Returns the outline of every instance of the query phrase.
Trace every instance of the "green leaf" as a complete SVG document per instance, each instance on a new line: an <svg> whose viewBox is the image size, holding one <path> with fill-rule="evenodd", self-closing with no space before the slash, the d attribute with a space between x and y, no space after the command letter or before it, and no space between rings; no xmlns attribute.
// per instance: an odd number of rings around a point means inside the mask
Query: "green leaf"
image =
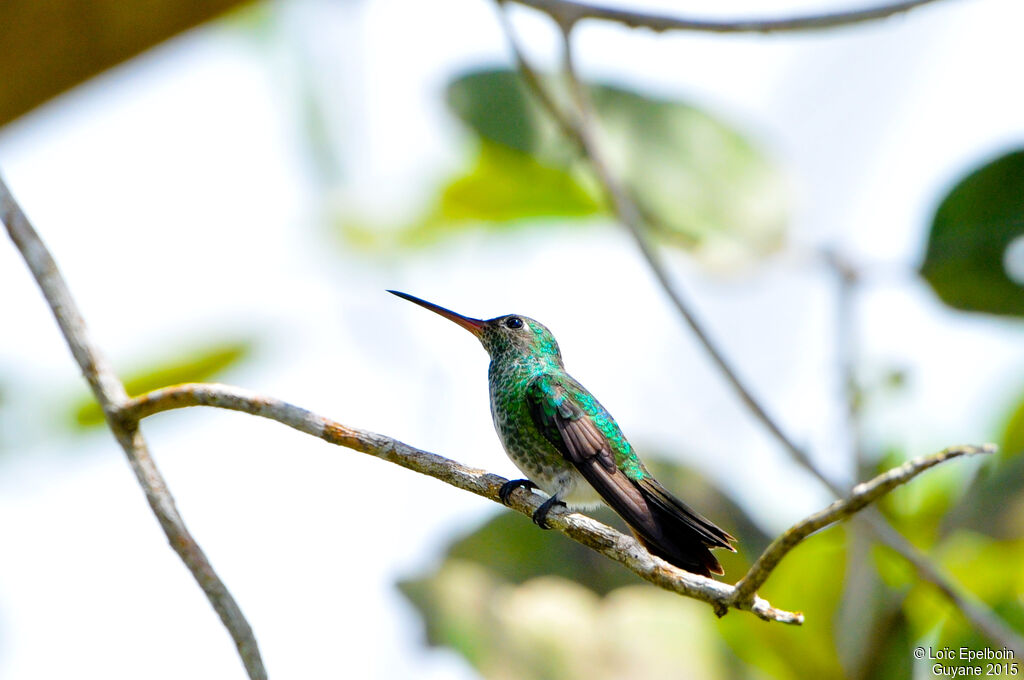
<svg viewBox="0 0 1024 680"><path fill-rule="evenodd" d="M709 264L733 264L762 256L781 246L785 223L785 191L780 173L750 141L730 126L684 102L654 98L615 86L599 85L590 88L613 169L624 181L657 237L689 250ZM514 71L483 69L460 76L447 87L448 107L478 136L479 149L472 167L442 185L437 202L421 217L399 226L388 226L346 216L339 230L349 244L378 249L385 247L422 247L474 228L501 230L605 214L599 184L580 160L578 149L568 141L546 112L541 110ZM555 79L545 79L558 99L569 100Z"/></svg>
<svg viewBox="0 0 1024 680"><path fill-rule="evenodd" d="M1024 453L1024 394L1022 394L1013 410L1007 419L1000 442L999 456L1004 459L1018 456Z"/></svg>
<svg viewBox="0 0 1024 680"><path fill-rule="evenodd" d="M915 543L922 545L930 545L940 538L942 523L950 510L964 494L968 484L970 469L960 460L961 466L954 463L938 467L916 478L910 483L898 487L880 499L876 504L899 530ZM887 467L879 466L878 475L903 462L899 461Z"/></svg>
<svg viewBox="0 0 1024 680"><path fill-rule="evenodd" d="M560 143L567 145L567 141L561 139L554 123L546 113L540 109L516 72L502 69L485 69L470 72L452 80L447 89L447 103L451 111L482 138L524 153L539 156L550 155L554 146Z"/></svg>
<svg viewBox="0 0 1024 680"><path fill-rule="evenodd" d="M525 153L484 139L480 143L473 166L464 173L449 180L440 190L436 204L426 215L408 224L394 228L348 221L342 225L342 232L348 243L370 249L393 247L415 248L428 246L470 229L488 228L504 231L534 225L539 220L559 219L567 221L600 214L603 209L595 196L578 177L566 169L547 164Z"/></svg>
<svg viewBox="0 0 1024 680"><path fill-rule="evenodd" d="M834 627L843 586L846 557L846 531L841 528L831 528L809 538L795 548L780 564L759 593L777 607L804 611L807 620L803 626L767 625L755 617L734 612L722 618L718 625L723 636L736 656L773 678L800 680L807 678L837 678L845 676L838 659Z"/></svg>
<svg viewBox="0 0 1024 680"><path fill-rule="evenodd" d="M712 260L747 258L771 252L781 244L785 225L784 184L779 172L751 142L730 126L703 111L680 101L651 97L616 86L598 85L589 88L614 171L623 179L657 233L673 243ZM460 77L449 86L448 101L453 111L483 139L568 167L574 159L570 147L546 114L534 103L515 72L507 70L479 70ZM563 103L569 99L553 78L544 81Z"/></svg>
<svg viewBox="0 0 1024 680"><path fill-rule="evenodd" d="M566 170L543 164L530 155L483 139L476 163L469 173L453 180L443 189L435 216L437 221L506 221L545 217L576 217L593 215L601 211L598 201Z"/></svg>
<svg viewBox="0 0 1024 680"><path fill-rule="evenodd" d="M619 87L599 86L592 88L592 95L615 172L624 179L646 214L653 216L653 224L671 241L711 258L718 257L723 249L743 250L751 257L770 253L782 245L785 223L784 182L776 169L744 135L707 113L682 102L645 96Z"/></svg>
<svg viewBox="0 0 1024 680"><path fill-rule="evenodd" d="M921 274L945 304L960 310L1019 316L1024 315L1024 255L1017 240L1024 234L1024 150L1007 154L976 170L959 182L941 203L932 221ZM1015 281L1008 273L1008 265L1014 272Z"/></svg>
<svg viewBox="0 0 1024 680"><path fill-rule="evenodd" d="M946 541L936 556L943 570L997 614L1010 627L1020 633L1024 633L1024 575L1019 566L1024 562L1024 540L999 541L971 532L959 532ZM918 637L927 635L935 638L934 647L951 647L956 651L961 647L976 650L992 647L992 642L980 634L945 597L929 584L919 581L907 596L905 609ZM945 665L960 667L979 665L965 660L955 659Z"/></svg>
<svg viewBox="0 0 1024 680"><path fill-rule="evenodd" d="M160 360L143 369L131 372L123 379L128 393L133 396L163 387L181 383L206 381L241 361L249 355L252 345L247 341L234 341L209 346L184 352L178 355ZM96 400L90 396L81 399L70 408L70 419L77 428L86 428L101 425L105 420Z"/></svg>

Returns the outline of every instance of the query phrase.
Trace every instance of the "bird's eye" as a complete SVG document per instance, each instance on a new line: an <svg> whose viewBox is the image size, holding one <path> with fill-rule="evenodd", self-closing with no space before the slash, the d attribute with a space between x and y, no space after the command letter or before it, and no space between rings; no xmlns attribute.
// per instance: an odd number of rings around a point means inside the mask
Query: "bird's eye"
<svg viewBox="0 0 1024 680"><path fill-rule="evenodd" d="M523 321L521 318L512 316L506 319L505 322L505 326L510 329L520 329L523 325Z"/></svg>

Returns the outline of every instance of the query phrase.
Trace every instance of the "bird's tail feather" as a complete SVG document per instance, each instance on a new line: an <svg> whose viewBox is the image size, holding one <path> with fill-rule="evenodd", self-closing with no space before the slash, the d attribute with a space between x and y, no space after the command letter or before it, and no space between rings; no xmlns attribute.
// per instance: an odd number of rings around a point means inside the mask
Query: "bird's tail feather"
<svg viewBox="0 0 1024 680"><path fill-rule="evenodd" d="M732 536L687 506L669 492L651 476L635 482L651 512L659 531L653 532L648 530L634 531L637 537L650 552L686 570L706 576L724 573L721 565L711 552L710 548L722 548L735 551L730 542L736 540Z"/></svg>

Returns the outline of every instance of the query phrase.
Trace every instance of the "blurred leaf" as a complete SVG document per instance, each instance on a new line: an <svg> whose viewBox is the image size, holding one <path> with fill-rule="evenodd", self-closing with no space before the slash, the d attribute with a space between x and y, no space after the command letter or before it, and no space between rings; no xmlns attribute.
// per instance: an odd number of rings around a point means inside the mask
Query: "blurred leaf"
<svg viewBox="0 0 1024 680"><path fill-rule="evenodd" d="M965 461L959 461L933 469L916 478L910 483L898 487L878 501L877 505L899 530L916 544L931 545L939 538L943 521L950 509L965 494L972 467ZM878 474L898 465L903 461L891 465L879 466Z"/></svg>
<svg viewBox="0 0 1024 680"><path fill-rule="evenodd" d="M437 221L505 221L543 217L574 217L594 215L600 211L600 204L575 179L564 170L542 164L529 155L483 139L475 167L467 175L457 178L447 185L442 192L436 215Z"/></svg>
<svg viewBox="0 0 1024 680"><path fill-rule="evenodd" d="M602 599L570 580L553 577L536 578L512 587L481 565L459 560L447 560L438 572L427 579L402 583L401 588L425 618L429 642L449 646L461 654L486 678L515 680L618 680L622 678L705 678L721 676L712 627L713 615L706 605L646 586L621 588Z"/></svg>
<svg viewBox="0 0 1024 680"><path fill-rule="evenodd" d="M955 529L964 528L1001 539L1015 538L1024 535L1024 455L1017 455L1011 458L987 461L980 469L967 492L945 520L942 528L947 533Z"/></svg>
<svg viewBox="0 0 1024 680"><path fill-rule="evenodd" d="M0 26L5 28L0 45L0 71L5 79L0 92L0 126L66 90L186 29L213 18L228 9L240 4L237 0L151 0L128 2L117 0L93 0L89 2L74 0L8 0L0 3Z"/></svg>
<svg viewBox="0 0 1024 680"><path fill-rule="evenodd" d="M548 114L540 109L516 72L502 69L484 69L467 73L453 80L447 87L447 103L451 111L482 138L530 155L553 157L552 151L560 142L563 146L562 161L568 162L567 148L569 143L563 138Z"/></svg>
<svg viewBox="0 0 1024 680"><path fill-rule="evenodd" d="M809 538L794 549L779 566L761 589L759 593L777 607L802 610L807 619L803 626L768 625L755 617L733 611L720 620L719 629L732 650L740 658L774 678L800 680L807 678L840 678L844 675L837 656L834 628L842 590L846 559L846 534L844 528L831 528Z"/></svg>
<svg viewBox="0 0 1024 680"><path fill-rule="evenodd" d="M848 569L839 610L835 623L838 654L849 680L911 677L912 639L906 618L902 610L903 594L899 591L907 588L889 589L872 562L871 542L866 534L855 527L846 530L849 542Z"/></svg>
<svg viewBox="0 0 1024 680"><path fill-rule="evenodd" d="M1003 459L1017 457L1024 452L1024 395L1021 395L1018 402L1007 419L1001 438L999 456Z"/></svg>
<svg viewBox="0 0 1024 680"><path fill-rule="evenodd" d="M144 369L133 372L122 378L129 395L135 396L159 388L181 383L206 381L246 358L250 352L252 345L247 341L235 341L192 350L178 356L165 359ZM97 402L91 396L82 399L70 409L72 421L79 429L101 425L105 420Z"/></svg>
<svg viewBox="0 0 1024 680"><path fill-rule="evenodd" d="M626 184L658 233L669 241L715 260L760 256L781 246L785 219L783 182L778 172L753 145L738 132L704 112L682 102L645 96L619 87L599 84L590 88L613 167ZM483 138L551 162L567 165L572 161L571 149L524 89L517 73L507 70L479 70L460 77L449 86L448 101L454 112ZM548 83L557 94L557 82L548 78Z"/></svg>
<svg viewBox="0 0 1024 680"><path fill-rule="evenodd" d="M1024 250L1015 246L1008 257L1008 247L1024 234L1024 151L1015 151L990 162L961 180L941 203L933 219L921 273L944 303L957 309L1018 316L1024 315L1024 292L1020 277L1024 276ZM1017 282L1008 275L1007 266L1013 268Z"/></svg>
<svg viewBox="0 0 1024 680"><path fill-rule="evenodd" d="M870 679L877 678L912 678L913 658L913 648L916 641L912 636L905 614L899 605L902 599L889 594L879 594L880 598L888 604L883 608L876 605L876 619L868 634L870 643L861 658L856 675L851 674L847 677Z"/></svg>
<svg viewBox="0 0 1024 680"><path fill-rule="evenodd" d="M1020 567L1024 562L1024 539L1020 538L1010 541L999 541L973 532L961 531L953 535L943 545L939 553L940 562L953 578L985 602L997 602L1004 599L1024 596L1024 571Z"/></svg>
<svg viewBox="0 0 1024 680"><path fill-rule="evenodd" d="M996 538L1006 539L1024 536L1024 395L1021 396L1006 421L999 444L1000 448L998 456L991 457L982 464L967 491L945 519L943 529L945 533L964 528Z"/></svg>
<svg viewBox="0 0 1024 680"><path fill-rule="evenodd" d="M446 645L461 653L469 662L478 668L486 656L486 650L494 643L491 639L496 631L490 626L479 626L477 620L483 617L501 583L493 574L481 566L468 562L446 561L439 570L427 578L405 580L398 583L399 589L416 608L424 621L428 643L435 646Z"/></svg>
<svg viewBox="0 0 1024 680"><path fill-rule="evenodd" d="M1000 541L969 532L959 532L944 543L937 555L940 564L953 578L995 611L1002 619L1019 633L1024 633L1024 572L1019 568L1024 562L1024 540ZM935 640L934 647L951 647L957 651L961 646L976 650L992 647L992 643L977 632L948 601L929 584L919 582L908 596L905 608L918 636L929 636ZM965 660L954 659L944 664L953 667L978 666Z"/></svg>
<svg viewBox="0 0 1024 680"><path fill-rule="evenodd" d="M609 559L557 532L539 530L529 519L517 513L503 512L489 521L480 529L453 544L447 552L446 558L473 562L481 565L503 580L512 583L523 583L533 578L548 575L559 576L575 581L602 595L622 586L639 583L638 577Z"/></svg>
<svg viewBox="0 0 1024 680"><path fill-rule="evenodd" d="M915 584L918 580L917 571L904 558L882 544L872 543L870 554L872 562L883 583L891 590L905 590Z"/></svg>
<svg viewBox="0 0 1024 680"><path fill-rule="evenodd" d="M785 227L784 182L778 170L742 134L708 114L683 102L648 97L618 87L598 86L590 89L613 165L663 236L710 259L741 254L726 252L731 248L750 258L770 253L781 246Z"/></svg>
<svg viewBox="0 0 1024 680"><path fill-rule="evenodd" d="M379 249L385 246L423 247L469 229L482 227L497 228L503 231L530 224L532 220L548 218L578 218L600 214L602 209L596 198L567 170L544 164L533 157L511 148L485 140L481 141L474 166L464 174L450 180L441 190L436 204L429 214L411 224L395 229L386 229L379 225L347 223L342 226L342 233L350 244Z"/></svg>

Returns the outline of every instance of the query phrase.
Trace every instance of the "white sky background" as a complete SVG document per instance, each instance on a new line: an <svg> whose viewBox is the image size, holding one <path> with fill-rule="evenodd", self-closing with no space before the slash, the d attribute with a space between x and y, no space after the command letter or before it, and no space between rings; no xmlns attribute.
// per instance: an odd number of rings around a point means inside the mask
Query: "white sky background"
<svg viewBox="0 0 1024 680"><path fill-rule="evenodd" d="M60 263L99 345L122 369L213 338L253 334L261 341L257 357L224 379L505 475L515 474L492 432L486 397L486 356L467 333L383 292L386 287L408 291L477 317L519 312L541 319L557 333L569 369L602 400L640 449L655 444L713 476L774 530L829 500L752 423L669 308L624 232L611 228L502 238L467 237L441 249L375 263L327 244L319 187L301 143L296 53L315 62L338 125L347 186L332 201L386 214L412 210L467 153L465 134L445 111L439 93L456 70L508 60L490 3L476 0L423 3L384 0L354 5L308 2L274 6L280 25L265 44L215 24L180 37L0 130L0 169ZM1024 88L1019 87L1024 4L1010 0L949 1L882 24L814 35L762 37L662 36L596 24L582 26L579 59L585 74L696 102L753 134L787 172L795 193L790 250L751 273L714 279L677 254L669 261L715 336L789 431L837 475L847 474L834 395L832 286L823 271L806 265L808 253L826 244L891 271L918 262L927 223L942 192L976 165L1024 140ZM454 536L478 526L498 508L432 480L245 415L195 409L147 419L144 428L185 519L250 618L272 677L461 678L474 675L455 654L424 650L418 620L393 587L395 579L425 570ZM0 245L0 373L8 406L0 415L0 678L245 677L230 642L193 580L169 549L112 437L101 431L82 439L51 425L53 408L82 390L78 373L38 292L13 248ZM873 409L869 441L919 455L953 443L988 441L1024 379L1021 324L946 312L911 276L869 288L861 305L865 370L909 368L911 392ZM539 61L556 53L551 27L526 11L515 14ZM833 8L842 3L706 3L735 15Z"/></svg>

